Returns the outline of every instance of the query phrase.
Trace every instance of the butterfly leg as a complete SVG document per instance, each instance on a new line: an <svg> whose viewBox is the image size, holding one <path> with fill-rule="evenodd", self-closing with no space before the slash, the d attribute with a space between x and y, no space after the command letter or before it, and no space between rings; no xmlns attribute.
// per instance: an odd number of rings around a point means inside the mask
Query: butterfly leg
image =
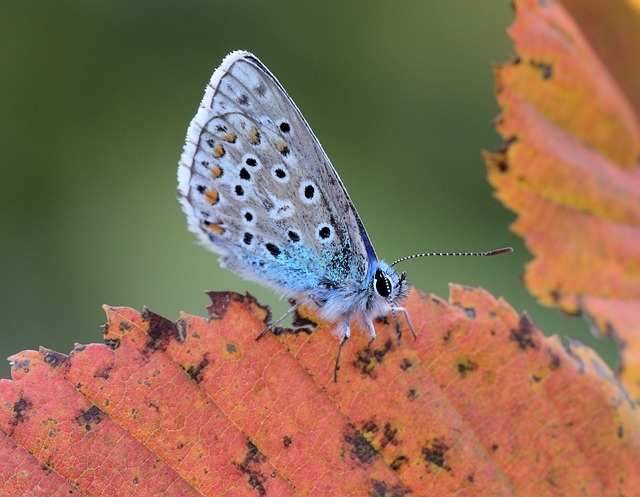
<svg viewBox="0 0 640 497"><path fill-rule="evenodd" d="M376 332L374 326L374 325L371 319L367 319L366 322L367 327L368 327L370 339L367 345L368 348L376 338Z"/></svg>
<svg viewBox="0 0 640 497"><path fill-rule="evenodd" d="M295 311L296 311L300 304L296 303L274 322L269 324L266 328L264 328L261 332L256 338L257 341L264 336L268 331L274 329L272 328L284 320L284 319Z"/></svg>
<svg viewBox="0 0 640 497"><path fill-rule="evenodd" d="M336 359L334 370L334 382L338 383L337 382L338 372L340 368L340 359L342 350L344 346L348 340L350 336L350 325L349 321L345 321L344 326L344 335L341 339Z"/></svg>
<svg viewBox="0 0 640 497"><path fill-rule="evenodd" d="M393 307L392 310L392 315L394 316L394 320L395 318L397 324L398 322L396 318L395 313L396 312L402 313L404 315L408 325L414 337L414 339L417 339L417 335L415 331L408 312L405 308L401 307ZM398 324L398 328L399 328L399 324Z"/></svg>

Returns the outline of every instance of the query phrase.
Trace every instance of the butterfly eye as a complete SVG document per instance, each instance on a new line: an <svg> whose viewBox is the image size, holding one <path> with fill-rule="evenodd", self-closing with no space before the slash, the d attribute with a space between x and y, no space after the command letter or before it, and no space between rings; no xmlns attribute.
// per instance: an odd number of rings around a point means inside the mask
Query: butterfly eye
<svg viewBox="0 0 640 497"><path fill-rule="evenodd" d="M375 287L376 291L380 296L385 298L389 296L391 292L391 284L387 276L382 270L378 268L375 274Z"/></svg>

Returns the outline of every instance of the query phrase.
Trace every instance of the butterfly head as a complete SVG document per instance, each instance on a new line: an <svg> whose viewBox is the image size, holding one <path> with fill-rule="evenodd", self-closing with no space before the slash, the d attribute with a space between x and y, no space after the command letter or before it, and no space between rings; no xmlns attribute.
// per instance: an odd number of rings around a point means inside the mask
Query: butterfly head
<svg viewBox="0 0 640 497"><path fill-rule="evenodd" d="M400 273L384 262L380 260L373 274L372 283L372 307L378 304L379 306L400 304L405 300L409 292L409 285L404 272Z"/></svg>

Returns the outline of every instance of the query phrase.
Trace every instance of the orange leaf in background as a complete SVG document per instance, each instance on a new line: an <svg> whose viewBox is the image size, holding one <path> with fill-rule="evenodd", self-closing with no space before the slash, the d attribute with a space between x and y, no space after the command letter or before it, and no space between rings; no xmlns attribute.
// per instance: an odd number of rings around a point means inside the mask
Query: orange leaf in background
<svg viewBox="0 0 640 497"><path fill-rule="evenodd" d="M583 314L599 333L617 338L622 354L622 381L636 398L640 398L640 171L637 164L640 154L640 126L633 107L608 70L584 38L578 27L560 6L553 1L515 0L516 18L508 32L515 42L517 57L496 70L497 95L502 111L496 127L507 143L499 153L485 155L490 181L497 189L496 196L519 215L512 229L523 236L535 259L526 266L525 281L530 291L544 304L558 306L568 313ZM586 11L572 5L584 18ZM615 10L616 0L606 5Z"/></svg>
<svg viewBox="0 0 640 497"><path fill-rule="evenodd" d="M210 320L184 314L176 324L146 310L143 314L127 308L106 308L105 344L77 345L69 356L47 350L23 352L12 357L14 381L0 380L0 495L172 495L375 496L436 495L441 496L640 495L640 422L636 408L607 367L590 349L575 343L564 349L556 337L545 338L526 316L519 316L504 302L481 290L452 286L450 303L414 290L406 302L419 336L397 341L393 325L378 324L379 337L369 349L366 334L356 333L345 347L339 381L333 383L333 368L338 342L325 324L310 332L285 330L256 341L267 314L252 298L230 293L211 293ZM315 317L302 314L297 321L310 323Z"/></svg>

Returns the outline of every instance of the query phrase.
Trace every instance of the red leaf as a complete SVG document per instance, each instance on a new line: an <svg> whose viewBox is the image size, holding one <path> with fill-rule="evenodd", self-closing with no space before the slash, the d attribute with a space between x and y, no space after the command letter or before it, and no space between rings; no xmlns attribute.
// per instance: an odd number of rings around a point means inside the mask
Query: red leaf
<svg viewBox="0 0 640 497"><path fill-rule="evenodd" d="M496 195L519 216L512 229L523 237L535 258L526 268L525 281L530 291L544 304L558 306L566 312L583 314L600 333L616 337L621 346L623 369L622 379L634 396L640 397L640 175L637 162L640 155L640 126L633 108L606 67L589 45L577 26L561 7L551 1L517 0L515 4L517 16L508 33L513 37L518 57L496 69L497 96L503 112L496 126L507 143L499 153L486 155L490 181L497 189Z"/></svg>
<svg viewBox="0 0 640 497"><path fill-rule="evenodd" d="M379 339L368 349L366 334L358 333L346 344L338 383L333 383L333 367L338 342L324 323L311 333L286 331L257 340L267 314L253 299L229 293L213 293L210 320L184 315L176 324L146 310L142 315L128 308L107 308L106 345L76 346L70 357L46 350L24 352L13 357L13 381L0 381L2 446L0 494L7 495L39 494L44 495L73 491L86 495L170 494L175 495L411 495L551 495L556 493L590 495L639 495L640 425L635 407L602 361L586 347L573 343L566 351L555 338L544 338L526 316L519 316L505 303L480 290L453 286L451 303L413 291L407 305L418 333L417 341L405 336L398 343L393 325L379 325ZM314 321L307 313L298 319Z"/></svg>

